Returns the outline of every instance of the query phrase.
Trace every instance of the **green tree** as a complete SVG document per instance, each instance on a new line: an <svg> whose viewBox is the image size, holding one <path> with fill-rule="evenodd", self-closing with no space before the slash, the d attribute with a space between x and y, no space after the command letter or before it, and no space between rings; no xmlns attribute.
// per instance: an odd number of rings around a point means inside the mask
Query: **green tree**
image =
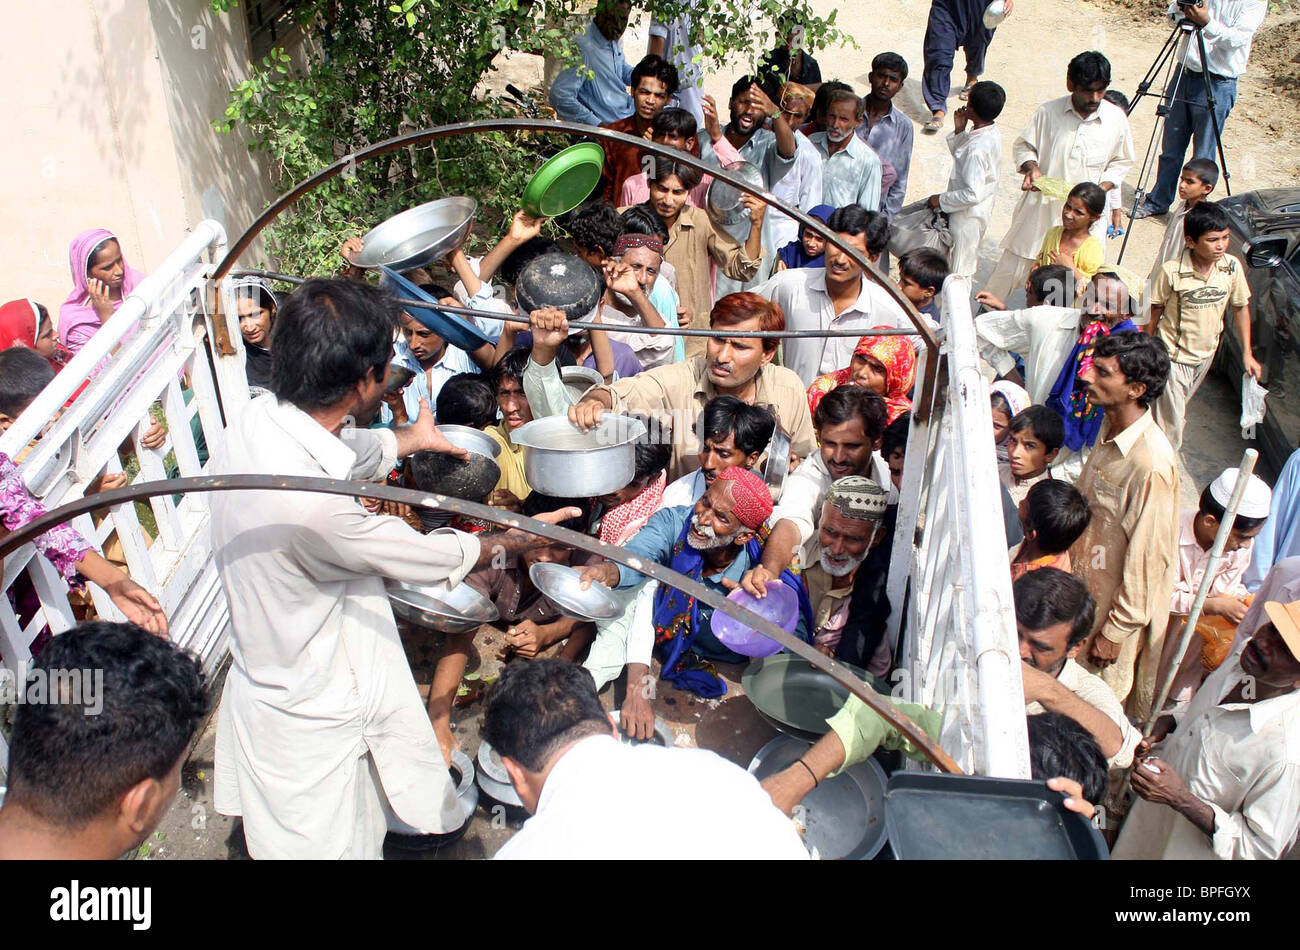
<svg viewBox="0 0 1300 950"><path fill-rule="evenodd" d="M591 14L590 0L304 0L294 12L306 40L292 54L275 47L232 92L224 115L213 123L224 132L241 123L250 135L250 148L266 157L277 189L286 189L347 154L398 134L449 123L512 114L509 105L479 92L503 50L551 53L574 65L579 60L575 41ZM336 251L343 236L360 233L397 211L443 195L466 194L480 201L480 222L494 229L516 209L523 186L538 162L527 135L491 133L440 140L361 163L302 199L268 230L268 246L276 265L292 273L313 274L338 267ZM812 49L851 41L835 27L835 16L815 17L804 0L647 0L637 6L666 20L693 9L694 37L701 48L704 69L750 70L769 46L771 33L755 24L793 14L801 25L803 44ZM235 0L212 0L214 13L230 15ZM629 61L639 58L640 50L628 49Z"/></svg>

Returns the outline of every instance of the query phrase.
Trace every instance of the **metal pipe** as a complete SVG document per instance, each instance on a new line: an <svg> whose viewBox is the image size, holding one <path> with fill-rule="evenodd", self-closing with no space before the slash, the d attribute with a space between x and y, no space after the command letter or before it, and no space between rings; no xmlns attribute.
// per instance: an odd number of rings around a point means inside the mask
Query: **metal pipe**
<svg viewBox="0 0 1300 950"><path fill-rule="evenodd" d="M651 335L769 339L802 338L860 338L866 336L917 336L913 329L877 328L863 330L749 331L712 330L671 327L656 328L643 326L602 324L577 321L568 321L569 329L601 330L620 333L627 332ZM397 297L395 301L403 306L437 310L442 312L529 325L529 318L518 314L447 305L414 299ZM300 285L306 282L308 278L296 277L275 272L247 269L236 269L229 274L233 277L250 276Z"/></svg>
<svg viewBox="0 0 1300 950"><path fill-rule="evenodd" d="M767 636L805 659L849 690L917 746L938 769L960 774L960 767L934 740L886 698L877 694L845 667L750 610L744 609L687 576L577 532L499 509L442 495L374 483L305 476L239 474L180 478L130 485L70 502L55 509L0 539L0 561L38 535L92 509L122 504L137 499L178 493L241 490L303 491L372 498L447 511L523 531L606 558L680 590Z"/></svg>
<svg viewBox="0 0 1300 950"><path fill-rule="evenodd" d="M929 356L918 402L923 414L931 404L938 366L939 342L934 332L911 303L874 264L821 221L786 203L769 192L756 189L732 173L709 165L691 154L657 143L599 127L564 121L513 118L477 120L432 128L390 138L340 158L273 201L234 244L215 269L212 279L218 282L232 269L236 260L268 225L299 198L359 163L403 148L447 137L478 132L499 131L546 131L620 143L688 165L727 183L741 192L757 197L819 235L846 254L863 269L866 279L875 279L894 299L912 322L917 334L924 340Z"/></svg>

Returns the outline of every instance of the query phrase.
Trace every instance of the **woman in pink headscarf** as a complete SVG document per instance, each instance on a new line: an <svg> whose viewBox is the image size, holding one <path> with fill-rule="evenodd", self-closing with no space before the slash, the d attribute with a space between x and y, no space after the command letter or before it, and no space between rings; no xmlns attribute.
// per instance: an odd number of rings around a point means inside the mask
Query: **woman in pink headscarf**
<svg viewBox="0 0 1300 950"><path fill-rule="evenodd" d="M60 341L70 352L77 352L115 311L145 275L126 264L117 237L106 229L92 229L81 233L71 243L69 253L73 289L60 308L58 332Z"/></svg>

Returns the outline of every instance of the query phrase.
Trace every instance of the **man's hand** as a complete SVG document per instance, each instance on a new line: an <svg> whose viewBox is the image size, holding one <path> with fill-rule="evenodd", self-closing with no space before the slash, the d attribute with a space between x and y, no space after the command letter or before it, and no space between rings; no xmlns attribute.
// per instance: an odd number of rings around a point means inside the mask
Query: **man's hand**
<svg viewBox="0 0 1300 950"><path fill-rule="evenodd" d="M591 399L585 399L568 409L568 417L571 423L583 431L588 431L598 426L603 415L607 410L605 406L597 400Z"/></svg>
<svg viewBox="0 0 1300 950"><path fill-rule="evenodd" d="M767 209L766 203L756 196L741 193L739 201L749 213L751 225L751 230L760 227L764 219Z"/></svg>
<svg viewBox="0 0 1300 950"><path fill-rule="evenodd" d="M1263 371L1262 365L1249 353L1245 353L1242 360L1244 372L1257 381L1260 379Z"/></svg>
<svg viewBox="0 0 1300 950"><path fill-rule="evenodd" d="M627 693L620 711L619 721L621 731L631 738L643 741L649 740L653 734L655 717L652 699L654 692L654 680L647 669L634 683L630 668ZM638 665L639 670L646 669Z"/></svg>
<svg viewBox="0 0 1300 950"><path fill-rule="evenodd" d="M1023 177L1021 187L1021 191L1029 191L1033 190L1034 182L1039 178L1044 176L1036 161L1025 162Z"/></svg>
<svg viewBox="0 0 1300 950"><path fill-rule="evenodd" d="M678 328L690 328L693 317L691 309L679 304L676 311L677 321ZM778 263L782 263L778 258Z"/></svg>
<svg viewBox="0 0 1300 950"><path fill-rule="evenodd" d="M1249 609L1248 605L1235 597L1225 596L1207 598L1203 609L1204 615L1222 617L1235 624L1240 624Z"/></svg>
<svg viewBox="0 0 1300 950"><path fill-rule="evenodd" d="M771 572L760 563L746 572L743 576L739 586L752 596L761 599L766 596L766 585L775 579Z"/></svg>
<svg viewBox="0 0 1300 950"><path fill-rule="evenodd" d="M1157 720L1153 727L1151 735L1140 740L1135 749L1135 759L1139 760L1149 756L1152 752L1174 729L1176 721L1172 715L1164 715Z"/></svg>
<svg viewBox="0 0 1300 950"><path fill-rule="evenodd" d="M83 494L87 496L102 493L123 487L129 483L129 478L125 472L119 472L113 473L103 472L87 484Z"/></svg>
<svg viewBox="0 0 1300 950"><path fill-rule="evenodd" d="M522 501L509 489L495 489L488 498L487 503L490 507L496 507L516 513L522 512Z"/></svg>
<svg viewBox="0 0 1300 950"><path fill-rule="evenodd" d="M927 201L928 208L937 209L940 207L940 194L934 194L929 197Z"/></svg>
<svg viewBox="0 0 1300 950"><path fill-rule="evenodd" d="M506 644L515 654L532 659L547 645L543 643L540 625L530 620L522 620L508 628L506 632Z"/></svg>
<svg viewBox="0 0 1300 950"><path fill-rule="evenodd" d="M1119 657L1122 645L1113 642L1098 633L1089 637L1087 655L1089 660L1096 666L1103 669L1113 664Z"/></svg>
<svg viewBox="0 0 1300 950"><path fill-rule="evenodd" d="M410 422L406 409L404 400L400 392L385 392L381 398L392 414L394 426L402 426Z"/></svg>
<svg viewBox="0 0 1300 950"><path fill-rule="evenodd" d="M580 589L585 590L590 589L592 583L597 582L611 588L616 587L620 576L618 567L615 563L608 561L601 561L587 566L582 569L580 576Z"/></svg>
<svg viewBox="0 0 1300 950"><path fill-rule="evenodd" d="M513 216L507 236L511 241L521 244L539 236L543 225L547 219L543 217L534 218L523 211L517 211Z"/></svg>
<svg viewBox="0 0 1300 950"><path fill-rule="evenodd" d="M1094 805L1084 798L1082 787L1078 781L1064 777L1054 777L1046 782L1048 787L1067 796L1063 803L1067 810L1075 812L1087 818L1092 818L1095 813Z"/></svg>
<svg viewBox="0 0 1300 950"><path fill-rule="evenodd" d="M992 310L999 311L1004 311L1007 309L1004 301L986 290L981 290L975 296L976 302L982 304Z"/></svg>
<svg viewBox="0 0 1300 950"><path fill-rule="evenodd" d="M167 430L164 424L155 420L140 438L140 444L142 448L153 450L160 448L166 442Z"/></svg>
<svg viewBox="0 0 1300 950"><path fill-rule="evenodd" d="M114 310L109 288L106 282L91 277L87 282L88 294L94 310L101 323L105 322L113 314Z"/></svg>
<svg viewBox="0 0 1300 950"><path fill-rule="evenodd" d="M1056 684L1056 678L1022 661L1021 669L1024 698L1026 705L1041 701Z"/></svg>
<svg viewBox="0 0 1300 950"><path fill-rule="evenodd" d="M761 786L770 796L775 806L785 815L792 816L795 808L815 786L807 769L796 763L772 775L762 781Z"/></svg>
<svg viewBox="0 0 1300 950"><path fill-rule="evenodd" d="M419 404L419 412L415 421L408 426L393 430L399 439L399 456L404 457L417 451L426 450L448 455L460 459L467 459L469 454L466 450L450 443L434 423L434 417L427 400L421 398Z"/></svg>
<svg viewBox="0 0 1300 950"><path fill-rule="evenodd" d="M630 265L607 258L602 265L608 291L621 294L632 300L643 292Z"/></svg>
<svg viewBox="0 0 1300 950"><path fill-rule="evenodd" d="M345 241L340 249L340 255L346 264L350 267L357 267L353 259L363 251L363 239L360 237L350 237Z"/></svg>
<svg viewBox="0 0 1300 950"><path fill-rule="evenodd" d="M752 83L748 93L750 101L759 107L768 118L772 119L780 115L780 109L761 88L757 83Z"/></svg>
<svg viewBox="0 0 1300 950"><path fill-rule="evenodd" d="M1210 12L1207 3L1201 2L1198 6L1192 7L1179 7L1177 12L1180 12L1190 22L1202 27L1206 26L1209 22L1210 18Z"/></svg>
<svg viewBox="0 0 1300 950"><path fill-rule="evenodd" d="M566 316L563 311L553 307L547 307L529 313L530 327L533 335L532 358L539 366L548 365L553 362L557 351L570 334Z"/></svg>
<svg viewBox="0 0 1300 950"><path fill-rule="evenodd" d="M1185 782L1168 763L1157 757L1152 756L1143 759L1133 768L1131 778L1134 791L1142 798L1157 804L1163 804L1175 807L1185 804L1190 796L1190 792Z"/></svg>
<svg viewBox="0 0 1300 950"><path fill-rule="evenodd" d="M711 95L704 95L701 104L704 121L705 129L711 141L718 141L723 134L715 100Z"/></svg>
<svg viewBox="0 0 1300 950"><path fill-rule="evenodd" d="M160 603L147 591L129 577L124 577L105 586L105 591L130 622L163 639L167 639L168 621Z"/></svg>

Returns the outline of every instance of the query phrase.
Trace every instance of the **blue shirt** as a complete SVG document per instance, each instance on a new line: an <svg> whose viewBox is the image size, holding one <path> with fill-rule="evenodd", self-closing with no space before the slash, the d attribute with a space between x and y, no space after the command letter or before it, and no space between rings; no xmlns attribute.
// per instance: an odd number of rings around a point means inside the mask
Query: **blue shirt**
<svg viewBox="0 0 1300 950"><path fill-rule="evenodd" d="M881 209L890 216L898 214L904 202L907 187L914 136L913 122L897 108L891 105L891 111L872 126L868 126L866 117L857 130L857 136L873 148L881 160L893 166L898 177L882 198Z"/></svg>
<svg viewBox="0 0 1300 950"><path fill-rule="evenodd" d="M593 126L626 118L634 112L634 104L628 89L633 69L626 61L620 41L609 41L592 21L577 41L584 65L594 74L590 79L580 74L580 67L565 70L554 80L548 98L561 120L586 123Z"/></svg>
<svg viewBox="0 0 1300 950"><path fill-rule="evenodd" d="M479 373L480 369L463 350L448 344L441 359L428 370L422 368L403 339L399 339L394 343L395 360L416 372L414 378L402 391L403 401L410 423L418 418L420 398L427 400L431 411L435 411L437 398L443 384L453 376L462 373ZM393 423L392 411L386 405L381 405L378 422L385 427L391 427Z"/></svg>

